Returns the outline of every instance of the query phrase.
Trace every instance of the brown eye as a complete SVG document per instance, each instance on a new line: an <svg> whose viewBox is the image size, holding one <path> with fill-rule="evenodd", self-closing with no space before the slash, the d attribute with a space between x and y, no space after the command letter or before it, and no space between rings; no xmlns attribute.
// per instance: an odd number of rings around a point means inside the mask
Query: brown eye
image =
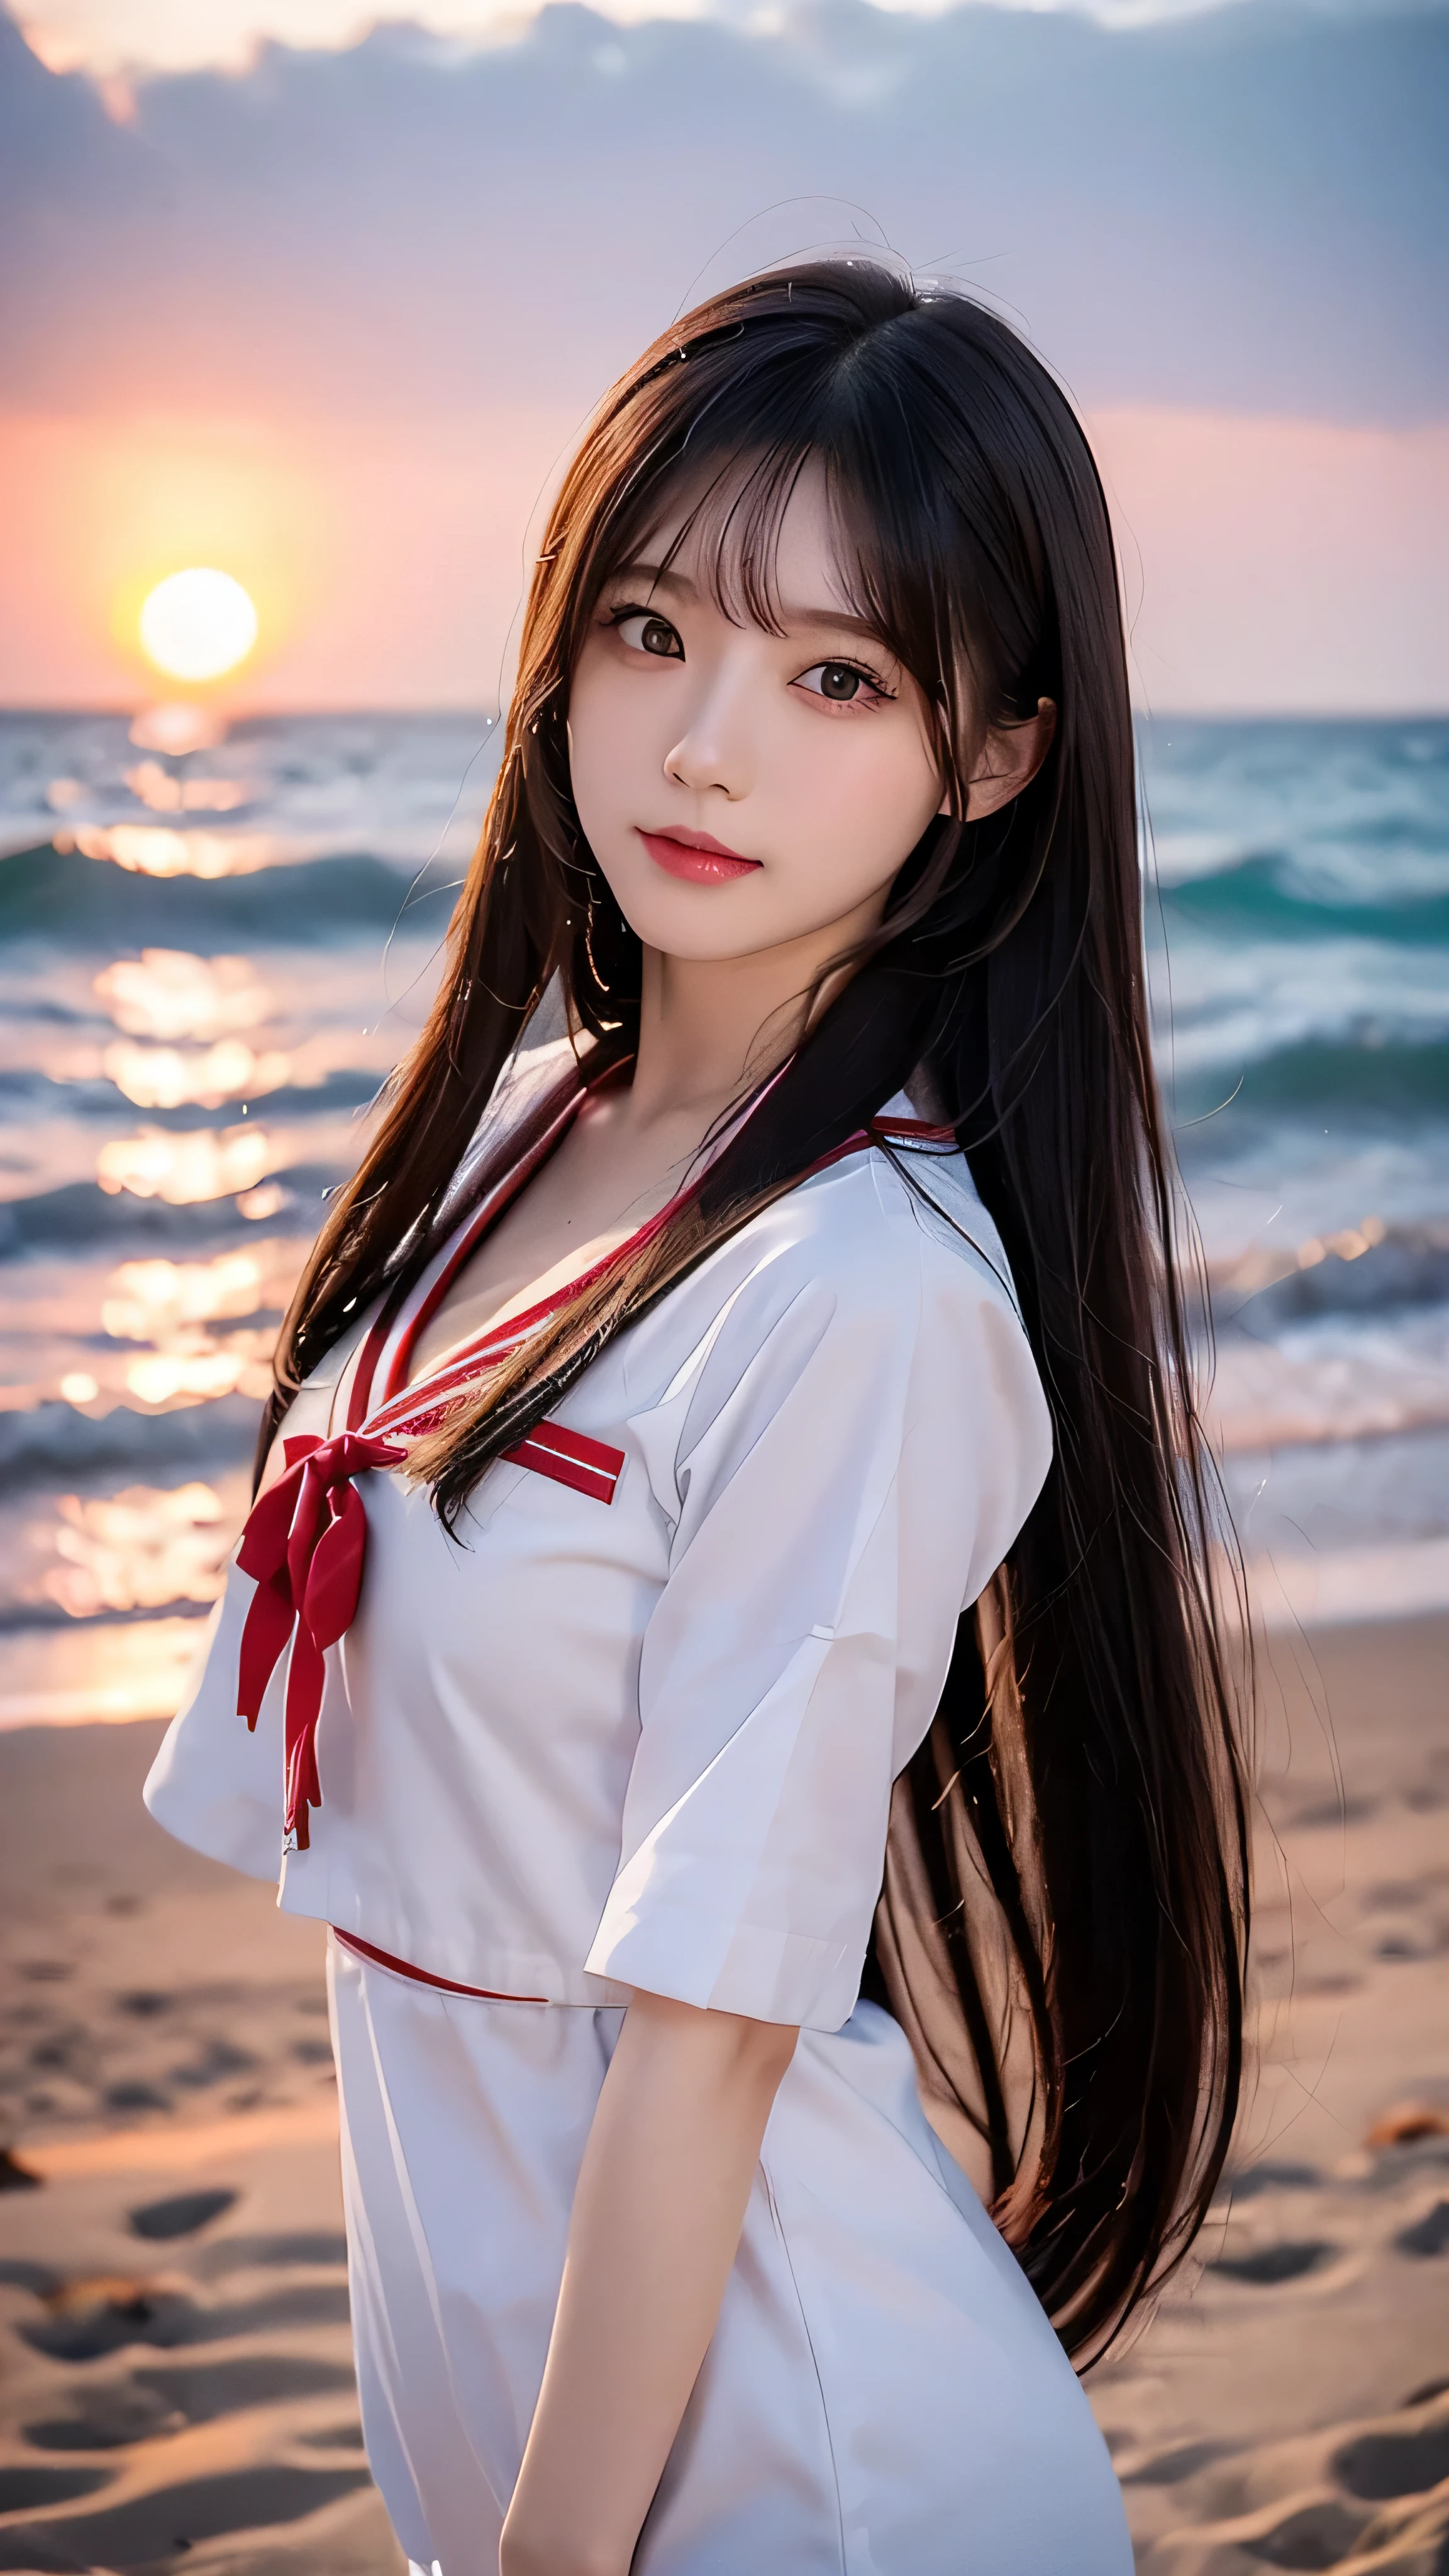
<svg viewBox="0 0 1449 2576"><path fill-rule="evenodd" d="M612 619L615 630L631 649L640 650L657 658L684 658L682 644L674 627L660 615L642 610L625 610Z"/></svg>
<svg viewBox="0 0 1449 2576"><path fill-rule="evenodd" d="M815 664L801 674L793 685L829 703L843 706L854 705L865 711L893 699L893 693L880 676L869 669L844 660L830 660Z"/></svg>

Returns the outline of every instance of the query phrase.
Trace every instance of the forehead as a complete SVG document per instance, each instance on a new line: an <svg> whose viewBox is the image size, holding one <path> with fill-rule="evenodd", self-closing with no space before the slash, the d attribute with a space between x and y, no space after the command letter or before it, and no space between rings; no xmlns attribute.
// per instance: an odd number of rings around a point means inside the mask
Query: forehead
<svg viewBox="0 0 1449 2576"><path fill-rule="evenodd" d="M855 556L832 502L823 463L809 456L785 467L744 458L677 481L666 490L632 553L634 562L651 567L664 588L672 581L685 584L735 622L748 621L773 630L813 613L859 617L860 584Z"/></svg>

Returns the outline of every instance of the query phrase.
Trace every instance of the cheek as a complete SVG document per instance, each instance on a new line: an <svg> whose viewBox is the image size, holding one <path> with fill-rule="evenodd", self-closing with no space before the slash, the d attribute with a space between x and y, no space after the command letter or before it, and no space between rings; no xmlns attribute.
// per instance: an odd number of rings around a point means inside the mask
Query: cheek
<svg viewBox="0 0 1449 2576"><path fill-rule="evenodd" d="M567 729L571 785L581 824L599 859L617 862L648 784L656 779L672 736L668 730L670 713L656 675L621 671L611 655L590 656L586 647L571 684Z"/></svg>
<svg viewBox="0 0 1449 2576"><path fill-rule="evenodd" d="M588 812L608 803L621 737L619 723L610 721L608 677L582 662L571 685L567 732L571 782L580 817L588 830Z"/></svg>
<svg viewBox="0 0 1449 2576"><path fill-rule="evenodd" d="M812 715L804 744L797 729L791 758L780 763L781 791L800 821L800 846L820 855L834 869L848 868L852 874L892 874L915 845L938 806L941 794L926 751L914 729L887 721L876 734L874 716L834 718Z"/></svg>

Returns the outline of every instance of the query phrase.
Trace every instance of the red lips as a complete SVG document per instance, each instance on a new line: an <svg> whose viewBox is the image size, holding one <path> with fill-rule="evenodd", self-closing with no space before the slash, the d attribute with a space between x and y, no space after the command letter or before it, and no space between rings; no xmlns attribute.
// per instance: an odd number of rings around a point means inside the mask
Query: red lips
<svg viewBox="0 0 1449 2576"><path fill-rule="evenodd" d="M654 833L640 829L639 836L651 860L664 872L683 881L701 884L723 883L755 872L762 863L735 853L709 835L681 830L669 833Z"/></svg>

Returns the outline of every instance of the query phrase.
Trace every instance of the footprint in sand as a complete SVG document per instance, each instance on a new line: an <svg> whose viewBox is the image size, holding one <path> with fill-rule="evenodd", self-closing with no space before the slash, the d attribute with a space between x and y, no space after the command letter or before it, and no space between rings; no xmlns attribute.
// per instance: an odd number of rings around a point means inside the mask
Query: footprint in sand
<svg viewBox="0 0 1449 2576"><path fill-rule="evenodd" d="M1349 2494L1374 2503L1431 2490L1449 2479L1449 2419L1442 2416L1419 2427L1375 2430L1344 2443L1332 2454L1328 2467Z"/></svg>
<svg viewBox="0 0 1449 2576"><path fill-rule="evenodd" d="M1235 2205L1274 2190L1301 2190L1320 2186L1324 2178L1319 2169L1309 2164L1264 2161L1244 2168L1226 2178L1220 2190L1220 2198Z"/></svg>
<svg viewBox="0 0 1449 2576"><path fill-rule="evenodd" d="M21 2467L0 2467L0 2515L20 2511L32 2511L69 2502L93 2493L110 2482L110 2472L80 2468L67 2470L25 2466Z"/></svg>
<svg viewBox="0 0 1449 2576"><path fill-rule="evenodd" d="M238 2195L229 2188L178 2194L129 2212L128 2223L133 2233L147 2241L170 2241L194 2234L235 2205Z"/></svg>
<svg viewBox="0 0 1449 2576"><path fill-rule="evenodd" d="M237 2469L152 2490L93 2513L70 2516L55 2525L14 2526L0 2533L0 2568L33 2576L39 2568L155 2568L213 2538L301 2520L367 2484L367 2471L361 2464L316 2469L277 2463ZM64 2556L51 2554L60 2542Z"/></svg>
<svg viewBox="0 0 1449 2576"><path fill-rule="evenodd" d="M65 2362L82 2363L101 2358L139 2341L164 2346L190 2341L202 2314L184 2292L118 2276L71 2280L41 2295L48 2314L41 2320L22 2321L16 2331L34 2351ZM201 2331L211 2330L206 2320Z"/></svg>
<svg viewBox="0 0 1449 2576"><path fill-rule="evenodd" d="M1449 2391L1441 2389L1406 2402L1395 2414L1222 2456L1182 2482L1182 2520L1138 2554L1143 2576L1243 2576L1257 2566L1319 2570L1337 2576L1433 2576L1449 2563ZM1140 2463L1135 2482L1163 2484L1169 2457Z"/></svg>
<svg viewBox="0 0 1449 2576"><path fill-rule="evenodd" d="M349 2311L345 2282L297 2285L266 2293L253 2300L222 2307L204 2307L178 2286L117 2276L72 2280L45 2295L46 2318L21 2322L16 2331L33 2350L64 2362L79 2363L100 2359L138 2342L164 2349L276 2331L347 2323Z"/></svg>
<svg viewBox="0 0 1449 2576"><path fill-rule="evenodd" d="M166 2349L281 2329L347 2323L348 2305L345 2282L298 2284L272 2290L253 2300L217 2308L203 2306L180 2286L116 2275L63 2280L33 2267L8 2267L7 2278L38 2296L48 2311L44 2319L21 2322L17 2330L33 2350L68 2363L87 2363L139 2343ZM293 2266L338 2269L345 2263L345 2239L336 2231L306 2231L280 2235L212 2240L192 2267L203 2278L219 2278L231 2271ZM195 2235L236 2204L237 2192L226 2188L173 2195L129 2212L131 2232L152 2242L174 2242Z"/></svg>
<svg viewBox="0 0 1449 2576"><path fill-rule="evenodd" d="M106 2450L194 2425L221 2420L248 2409L321 2396L351 2394L355 2382L350 2367L307 2355L265 2353L242 2355L225 2361L138 2368L125 2378L88 2387L74 2415L25 2424L22 2437L34 2448L52 2451ZM340 2444L356 2430L351 2425L325 2438Z"/></svg>
<svg viewBox="0 0 1449 2576"><path fill-rule="evenodd" d="M0 2266L0 2281L33 2303L10 2327L17 2339L65 2373L14 2429L30 2455L0 2465L0 2571L171 2569L240 2533L277 2533L264 2554L296 2566L287 2526L347 2535L338 2565L391 2565L361 2446L352 2369L334 2337L346 2326L345 2238L334 2225L222 2233L243 2193L221 2186L176 2192L117 2214L117 2224L178 2267L146 2279L124 2270L68 2275L61 2266L15 2259ZM287 2349L293 2333L307 2342L322 2329L333 2350ZM250 2415L269 2425L260 2447L242 2420Z"/></svg>
<svg viewBox="0 0 1449 2576"><path fill-rule="evenodd" d="M1435 2257L1449 2252L1449 2200L1440 2199L1422 2219L1399 2233L1393 2240L1397 2251L1416 2257Z"/></svg>
<svg viewBox="0 0 1449 2576"><path fill-rule="evenodd" d="M1284 2241L1261 2247L1246 2255L1220 2255L1209 2268L1215 2273L1243 2284L1272 2287L1299 2279L1323 2268L1337 2256L1338 2248L1326 2240Z"/></svg>

